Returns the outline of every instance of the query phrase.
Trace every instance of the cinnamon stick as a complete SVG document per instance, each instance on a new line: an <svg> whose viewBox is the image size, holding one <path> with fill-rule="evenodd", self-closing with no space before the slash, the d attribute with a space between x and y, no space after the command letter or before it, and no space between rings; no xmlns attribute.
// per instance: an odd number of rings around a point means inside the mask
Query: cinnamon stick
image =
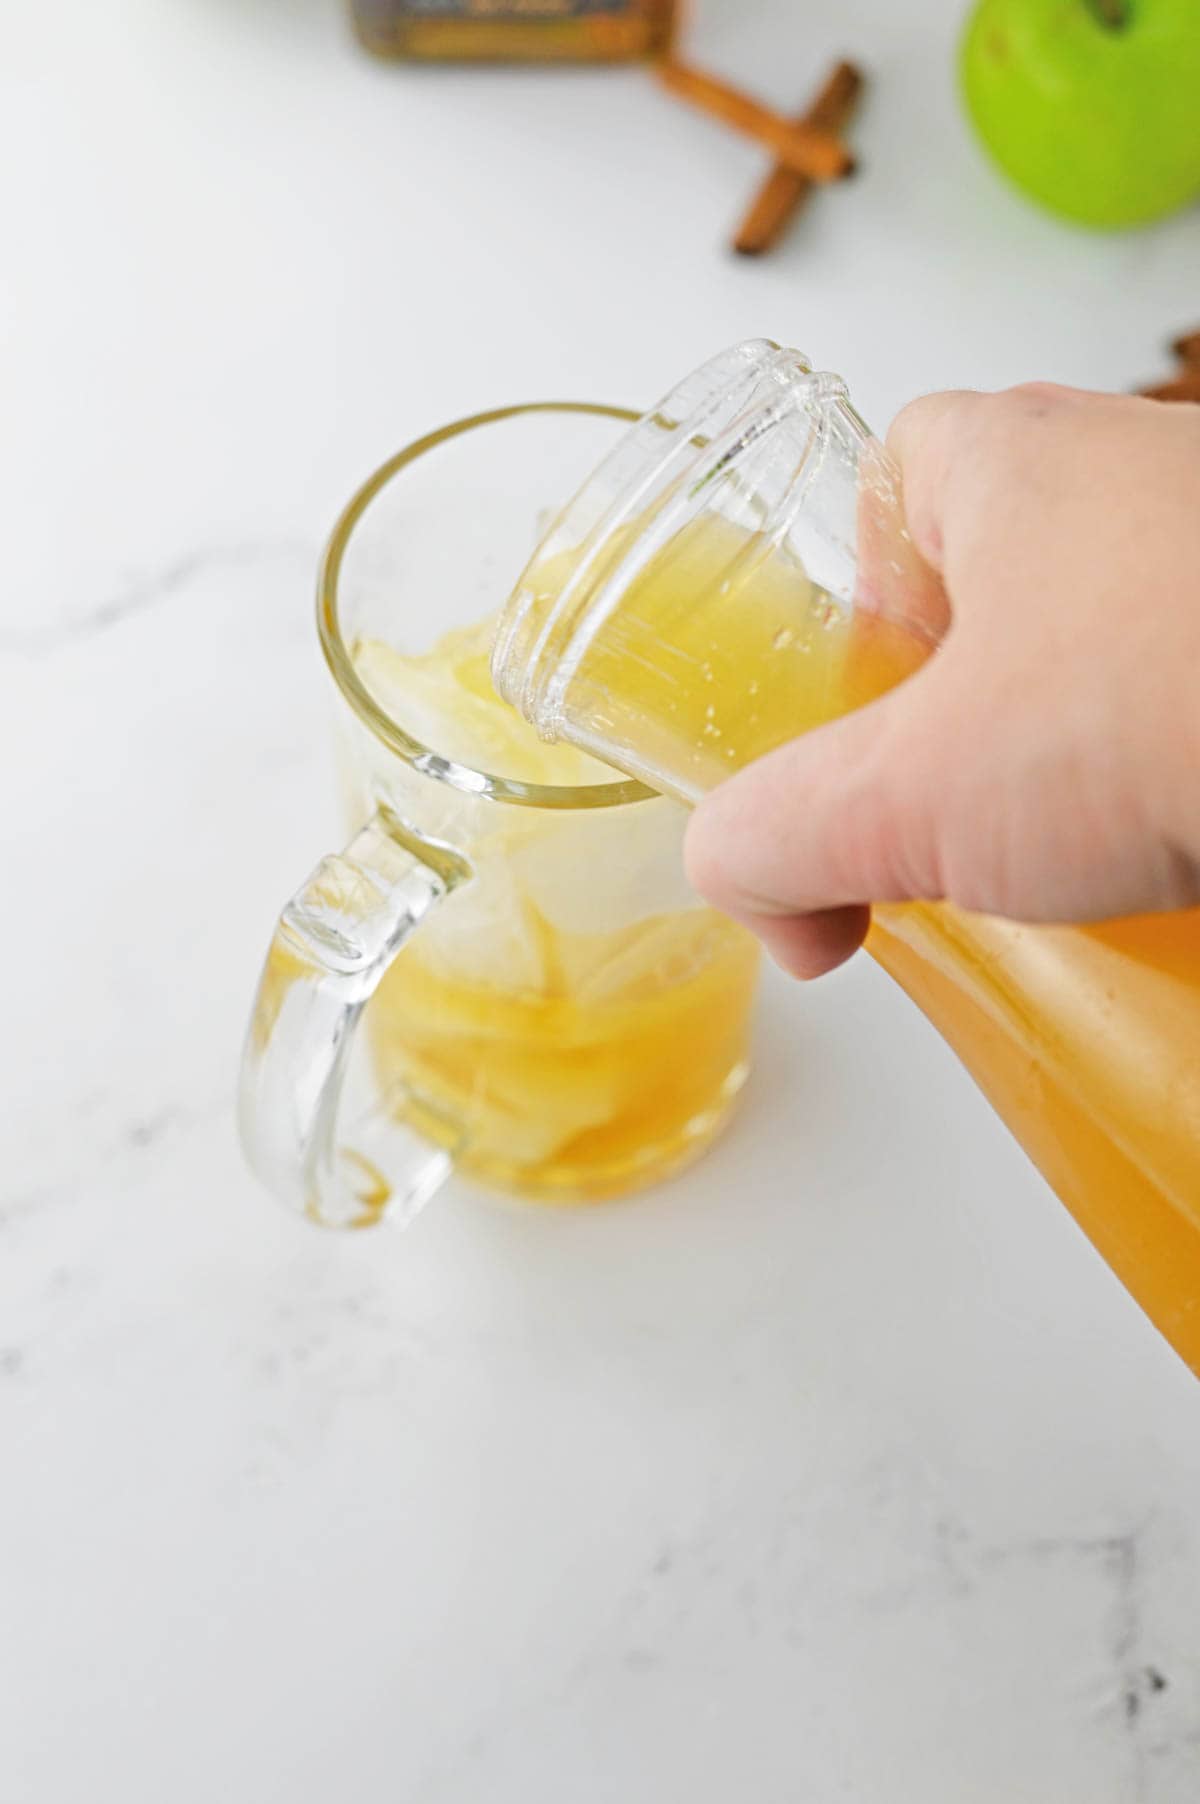
<svg viewBox="0 0 1200 1804"><path fill-rule="evenodd" d="M1144 397L1156 400L1200 402L1200 328L1175 338L1170 348L1181 365L1175 377L1165 382L1141 388L1137 392Z"/></svg>
<svg viewBox="0 0 1200 1804"><path fill-rule="evenodd" d="M1176 338L1171 347L1175 355L1187 365L1200 364L1200 328Z"/></svg>
<svg viewBox="0 0 1200 1804"><path fill-rule="evenodd" d="M813 180L782 161L777 161L755 194L734 236L733 248L742 255L759 255L771 250L812 193ZM863 73L847 60L836 64L807 110L793 124L812 128L838 134L849 119L863 87Z"/></svg>
<svg viewBox="0 0 1200 1804"><path fill-rule="evenodd" d="M811 181L823 183L838 179L853 170L853 158L834 132L802 122L794 124L741 91L693 67L669 59L658 66L659 79L670 92L774 150L777 160Z"/></svg>
<svg viewBox="0 0 1200 1804"><path fill-rule="evenodd" d="M1142 389L1138 392L1145 398L1168 402L1185 402L1200 403L1200 366L1189 369L1181 376L1171 381Z"/></svg>

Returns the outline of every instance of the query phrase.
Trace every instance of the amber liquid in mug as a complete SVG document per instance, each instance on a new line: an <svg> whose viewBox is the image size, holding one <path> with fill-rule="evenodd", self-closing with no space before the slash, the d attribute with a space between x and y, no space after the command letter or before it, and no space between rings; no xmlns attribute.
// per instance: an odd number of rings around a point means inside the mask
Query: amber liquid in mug
<svg viewBox="0 0 1200 1804"><path fill-rule="evenodd" d="M1200 1372L1200 909L1081 927L1019 926L940 903L879 907L867 945L950 1043L1113 1269L1193 1368ZM630 583L573 670L567 705L577 741L586 722L626 769L653 782L657 771L674 773L678 791L693 800L722 777L805 729L849 712L901 682L929 656L930 645L912 628L862 612L848 615L782 552L756 553L748 535L711 514L679 532ZM526 574L546 611L570 571L567 559Z"/></svg>
<svg viewBox="0 0 1200 1804"><path fill-rule="evenodd" d="M687 906L647 915L635 894L614 920L596 919L595 860L619 858L630 834L662 835L662 825L635 819L665 804L653 801L621 809L608 829L603 808L569 818L558 812L487 803L487 832L470 852L479 876L445 901L395 959L369 1008L365 1022L382 1087L402 1086L404 1118L435 1141L446 1121L464 1131L458 1168L492 1185L556 1201L608 1197L663 1177L709 1145L743 1083L758 950L748 935L710 910ZM354 647L355 666L374 692L391 698L397 717L421 729L448 754L522 780L566 786L613 779L613 772L566 746L549 747L494 694L487 668L494 622L447 633L425 656L405 656L380 641Z"/></svg>

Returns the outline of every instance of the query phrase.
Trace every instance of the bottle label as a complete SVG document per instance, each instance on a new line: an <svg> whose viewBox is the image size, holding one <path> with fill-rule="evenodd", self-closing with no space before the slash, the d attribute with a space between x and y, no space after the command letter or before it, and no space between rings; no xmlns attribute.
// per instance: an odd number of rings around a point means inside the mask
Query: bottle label
<svg viewBox="0 0 1200 1804"><path fill-rule="evenodd" d="M407 17L465 17L484 18L500 22L523 19L550 19L584 17L591 15L621 16L635 11L640 0L392 0L382 10L392 19Z"/></svg>

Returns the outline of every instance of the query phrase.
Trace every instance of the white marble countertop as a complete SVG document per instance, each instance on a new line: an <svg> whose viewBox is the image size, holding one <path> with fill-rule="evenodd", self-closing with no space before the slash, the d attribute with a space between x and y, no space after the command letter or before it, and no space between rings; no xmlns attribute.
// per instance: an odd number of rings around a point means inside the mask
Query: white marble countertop
<svg viewBox="0 0 1200 1804"><path fill-rule="evenodd" d="M762 159L628 73L400 73L353 49L334 0L66 0L7 9L0 74L5 226L0 268L6 576L0 624L5 979L0 1264L0 1780L3 1804L317 1804L346 1796L415 1804L576 1804L685 1799L691 1804L1193 1804L1200 1795L1200 1390L1145 1324L925 1023L865 960L810 992L767 985L753 1091L735 1127L702 1169L634 1205L567 1214L501 1208L454 1185L406 1236L325 1237L277 1212L246 1177L232 1136L231 1093L244 1013L274 909L337 832L309 595L320 537L352 485L404 439L462 411L540 394L644 401L722 342L765 331L841 370L874 421L921 388L1045 377L1123 387L1157 372L1164 333L1196 320L1198 218L1116 240L1080 235L1041 218L1000 186L965 136L948 78L957 2L706 0L695 53L794 107L835 50L861 54L875 81L858 133L863 175L816 206L781 255L747 266L721 245Z"/></svg>

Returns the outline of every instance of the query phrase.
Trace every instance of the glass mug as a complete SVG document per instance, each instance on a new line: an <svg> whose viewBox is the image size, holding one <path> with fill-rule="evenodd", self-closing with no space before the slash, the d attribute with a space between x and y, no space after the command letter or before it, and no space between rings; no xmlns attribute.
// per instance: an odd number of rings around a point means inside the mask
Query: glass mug
<svg viewBox="0 0 1200 1804"><path fill-rule="evenodd" d="M548 740L569 741L666 793L693 802L730 772L807 729L873 701L933 656L948 623L945 594L911 547L893 464L852 407L839 378L814 372L800 353L755 340L723 353L686 379L632 429L551 525L507 606L492 661L496 686ZM877 907L866 946L946 1038L1117 1275L1187 1362L1200 1374L1200 909L1089 925L1021 925L935 902Z"/></svg>
<svg viewBox="0 0 1200 1804"><path fill-rule="evenodd" d="M719 1131L745 1079L758 950L747 934L698 902L682 878L683 807L573 752L572 782L540 782L536 737L493 696L486 671L490 632L454 634L496 611L535 544L544 510L580 484L636 416L615 407L551 403L508 408L462 420L411 445L376 472L342 512L323 557L317 605L321 645L339 694L337 714L344 785L355 833L344 853L325 858L279 916L252 1012L240 1083L240 1132L252 1168L275 1194L321 1224L355 1226L411 1217L455 1167L489 1185L552 1201L613 1196L659 1179L701 1152ZM366 1046L354 1053L361 1018Z"/></svg>

